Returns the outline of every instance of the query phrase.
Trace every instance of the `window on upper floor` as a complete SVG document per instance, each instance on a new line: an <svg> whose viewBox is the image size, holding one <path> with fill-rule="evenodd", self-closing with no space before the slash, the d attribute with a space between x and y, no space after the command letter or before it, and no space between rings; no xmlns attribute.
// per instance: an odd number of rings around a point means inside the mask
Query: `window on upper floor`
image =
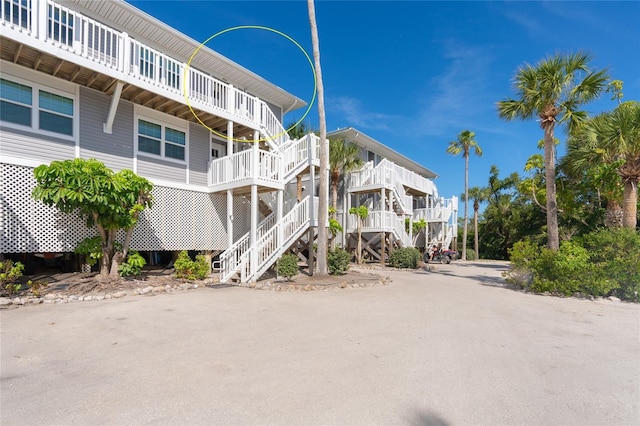
<svg viewBox="0 0 640 426"><path fill-rule="evenodd" d="M138 119L138 151L173 159L185 161L186 133L164 125L141 119Z"/></svg>
<svg viewBox="0 0 640 426"><path fill-rule="evenodd" d="M23 0L3 0L1 5L3 17L2 18L6 21L23 28L30 29L31 27L32 3L31 1Z"/></svg>
<svg viewBox="0 0 640 426"><path fill-rule="evenodd" d="M63 135L73 136L74 124L74 99L57 94L47 90L5 79L0 79L0 121Z"/></svg>

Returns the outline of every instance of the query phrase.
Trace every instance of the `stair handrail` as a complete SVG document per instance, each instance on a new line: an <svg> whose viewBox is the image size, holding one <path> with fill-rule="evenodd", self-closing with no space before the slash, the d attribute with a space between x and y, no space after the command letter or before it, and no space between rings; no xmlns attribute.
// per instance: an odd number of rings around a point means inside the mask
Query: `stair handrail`
<svg viewBox="0 0 640 426"><path fill-rule="evenodd" d="M230 277L232 275L240 269L242 262L246 260L246 254L250 246L250 232L246 232L242 237L237 240L219 256L220 268L220 282L226 282ZM256 232L258 238L259 238L275 225L276 217L275 212L272 212L259 223Z"/></svg>
<svg viewBox="0 0 640 426"><path fill-rule="evenodd" d="M259 239L256 242L255 246L257 262L256 273L256 278L262 275L290 246L295 238L308 227L310 220L310 196L306 196L302 201L298 203L273 227Z"/></svg>
<svg viewBox="0 0 640 426"><path fill-rule="evenodd" d="M292 177L296 175L303 169L320 156L316 152L319 145L319 137L311 133L309 133L303 137L294 141L281 151L283 158L283 179L288 182Z"/></svg>

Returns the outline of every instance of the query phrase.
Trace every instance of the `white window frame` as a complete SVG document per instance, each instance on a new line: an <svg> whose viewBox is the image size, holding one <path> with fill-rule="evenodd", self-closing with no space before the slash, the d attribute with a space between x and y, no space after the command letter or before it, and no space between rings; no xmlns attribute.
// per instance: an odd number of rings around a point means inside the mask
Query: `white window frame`
<svg viewBox="0 0 640 426"><path fill-rule="evenodd" d="M165 161L183 165L188 165L189 157L189 139L188 122L159 112L142 107L136 106L134 114L134 146L136 158L141 157L161 159ZM138 142L139 132L139 120L146 121L161 126L161 151L159 155L142 151L139 150ZM165 157L165 148L166 144L178 145L174 143L166 140L166 129L167 127L173 130L181 132L185 134L185 143L184 147L185 153L184 160L180 160L172 157Z"/></svg>
<svg viewBox="0 0 640 426"><path fill-rule="evenodd" d="M30 87L31 91L32 102L30 106L31 110L31 125L27 126L7 121L0 122L4 127L22 130L27 130L34 133L55 138L77 142L77 138L79 131L79 98L77 90L73 92L66 91L55 88L42 83L18 77L4 72L1 77L6 80L19 84ZM43 110L40 105L40 91L46 92L72 100L73 104L73 115L69 116L60 113L45 109ZM72 119L72 135L46 130L40 129L40 111L44 111L51 114L58 115ZM19 105L28 106L9 100L5 101L15 103Z"/></svg>

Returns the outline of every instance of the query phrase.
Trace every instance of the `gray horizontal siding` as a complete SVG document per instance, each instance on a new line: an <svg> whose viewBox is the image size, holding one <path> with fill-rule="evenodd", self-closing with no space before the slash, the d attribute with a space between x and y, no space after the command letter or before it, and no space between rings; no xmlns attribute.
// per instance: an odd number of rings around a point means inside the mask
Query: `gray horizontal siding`
<svg viewBox="0 0 640 426"><path fill-rule="evenodd" d="M114 170L133 169L133 149L134 139L133 104L120 100L113 125L111 134L104 133L103 126L109 112L111 97L101 92L81 87L80 92L80 157L85 158L95 158L101 161L108 167Z"/></svg>
<svg viewBox="0 0 640 426"><path fill-rule="evenodd" d="M187 169L186 165L175 163L158 158L149 157L138 155L137 166L137 174L149 178L161 179L165 181L171 181L181 183L186 183Z"/></svg>
<svg viewBox="0 0 640 426"><path fill-rule="evenodd" d="M208 183L208 176L207 178L208 169L210 142L210 134L208 130L202 126L195 123L190 123L189 132L189 183L196 185L206 186Z"/></svg>
<svg viewBox="0 0 640 426"><path fill-rule="evenodd" d="M75 142L70 140L60 139L50 136L42 135L31 131L0 126L0 155L5 156L11 156L19 158L32 159L42 161L43 163L58 160L73 158L75 157Z"/></svg>

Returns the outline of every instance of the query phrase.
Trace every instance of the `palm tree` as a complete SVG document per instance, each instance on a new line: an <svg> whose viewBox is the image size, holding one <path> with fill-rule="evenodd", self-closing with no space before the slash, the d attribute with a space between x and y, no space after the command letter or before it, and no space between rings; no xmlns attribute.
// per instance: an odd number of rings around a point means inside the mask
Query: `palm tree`
<svg viewBox="0 0 640 426"><path fill-rule="evenodd" d="M602 140L595 131L600 126L598 122L606 119L606 114L602 114L586 121L583 126L568 139L567 155L561 161L561 166L568 174L572 174L573 179L579 179L583 181L593 180L596 186L599 200L601 196L606 204L604 221L607 228L622 228L624 211L622 206L623 194L623 186L616 171L617 167L616 154L602 147Z"/></svg>
<svg viewBox="0 0 640 426"><path fill-rule="evenodd" d="M318 220L317 265L317 273L321 276L328 275L327 260L328 237L326 224L328 221L328 197L327 172L328 166L326 132L326 121L324 101L324 94L320 58L319 41L315 10L314 0L307 0L312 42L312 46L314 59L318 106L320 134L320 156L319 160L320 166Z"/></svg>
<svg viewBox="0 0 640 426"><path fill-rule="evenodd" d="M465 173L464 214L463 239L463 243L461 259L466 260L467 227L468 217L468 172L469 154L472 149L477 156L482 156L482 150L474 139L475 133L468 130L463 130L458 136L457 140L450 142L446 152L453 155L458 155L462 153L465 160Z"/></svg>
<svg viewBox="0 0 640 426"><path fill-rule="evenodd" d="M583 168L588 165L596 164L613 165L624 186L622 212L622 225L627 228L635 229L637 222L638 184L640 180L640 102L626 102L619 105L614 111L601 114L586 122L582 129L573 136L571 141L569 155L572 159L574 168Z"/></svg>
<svg viewBox="0 0 640 426"><path fill-rule="evenodd" d="M337 212L337 197L338 185L341 179L348 173L359 168L362 164L362 160L358 155L358 146L350 142L348 143L341 139L329 139L329 164L332 192L332 206Z"/></svg>
<svg viewBox="0 0 640 426"><path fill-rule="evenodd" d="M560 124L567 123L570 132L576 129L586 118L586 112L577 110L580 106L596 99L605 87L608 78L605 70L596 72L589 69L590 55L583 53L576 53L566 56L556 55L543 60L534 66L526 63L518 69L514 82L517 98L499 101L497 105L499 117L509 121L516 119L526 120L538 118L544 133L544 148L546 196L547 233L548 247L556 252L559 247L558 217L554 152L554 132L556 123Z"/></svg>
<svg viewBox="0 0 640 426"><path fill-rule="evenodd" d="M480 203L486 201L489 196L489 192L488 188L482 188L475 186L468 189L468 197L473 200L474 218L474 247L476 258L476 260L480 258L479 253L479 247L478 224L478 218Z"/></svg>

